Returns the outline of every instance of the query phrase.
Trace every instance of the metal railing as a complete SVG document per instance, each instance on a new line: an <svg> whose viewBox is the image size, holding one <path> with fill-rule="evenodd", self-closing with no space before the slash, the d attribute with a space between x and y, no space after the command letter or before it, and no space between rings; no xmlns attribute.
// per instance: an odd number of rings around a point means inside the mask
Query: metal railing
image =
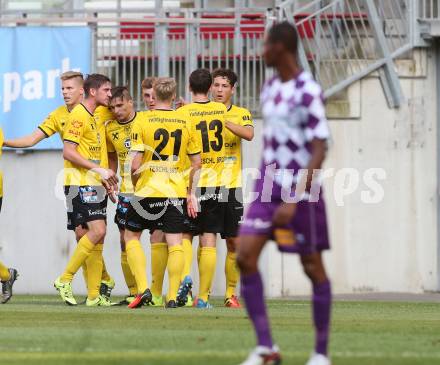
<svg viewBox="0 0 440 365"><path fill-rule="evenodd" d="M142 80L148 76L167 76L174 77L178 84L178 94L189 100L188 80L190 72L199 67L205 67L211 70L220 67L232 68L238 74L238 83L234 102L255 112L259 111L258 96L266 74L261 56L266 20L265 13L247 14L249 9L225 9L221 12L217 11L212 13L202 9L181 9L163 10L156 15L145 15L133 9L124 10L125 17L114 16L114 10L108 10L98 13L89 11L69 10L60 12L58 8L44 12L37 10L19 13L19 17L12 12L5 12L0 19L2 26L52 25L87 25L93 29L92 71L108 75L116 85L128 85L138 108L143 108L140 87Z"/></svg>
<svg viewBox="0 0 440 365"><path fill-rule="evenodd" d="M387 67L389 90L388 96L390 106L398 106L402 98L397 77L393 71L393 59L402 56L412 48L410 20L411 14L410 0L389 0L385 1L363 0L336 0L324 2L320 0L310 1L306 6L291 8L295 1L290 0L280 4L281 13L279 17L295 23L302 40L300 47L300 54L305 68L309 68L324 88L326 97L330 97L344 89L349 85L383 66Z"/></svg>
<svg viewBox="0 0 440 365"><path fill-rule="evenodd" d="M235 102L255 112L259 111L258 97L266 72L261 55L264 31L273 21L286 19L296 24L300 37L300 55L303 66L312 72L324 88L326 98L335 95L354 82L378 69L389 105L393 107L400 105L403 99L397 74L394 69L393 59L407 55L414 46L417 16L430 5L428 15L438 12L436 0L423 0L419 11L420 0L313 0L306 2L295 0L288 0L279 4L277 9L269 10L232 8L227 9L157 9L150 15L139 9L110 9L97 12L91 9L67 9L31 10L24 12L5 11L0 15L0 22L7 26L35 24L42 25L80 24L90 26L94 31L93 52L93 70L109 75L115 84L128 86L136 101L138 108L142 108L140 84L145 76L171 76L177 80L179 94L189 100L187 82L190 72L199 67L206 67L212 70L218 67L227 67L235 70L239 78Z"/></svg>
<svg viewBox="0 0 440 365"><path fill-rule="evenodd" d="M436 20L440 19L440 12L439 1L437 0L419 0L419 17L424 20Z"/></svg>
<svg viewBox="0 0 440 365"><path fill-rule="evenodd" d="M178 84L178 94L189 100L189 92L187 82L190 72L196 68L203 67L213 70L220 67L232 68L237 74L239 79L235 102L246 107L254 112L258 111L258 96L264 77L264 68L261 58L264 29L264 18L260 16L257 20L240 17L239 22L233 17L213 17L205 14L203 18L187 14L168 18L169 22L161 22L153 18L148 18L144 20L120 21L116 25L98 26L95 31L96 35L96 71L110 75L116 84L128 85L137 103L141 105L140 83L145 76L170 76L175 78Z"/></svg>

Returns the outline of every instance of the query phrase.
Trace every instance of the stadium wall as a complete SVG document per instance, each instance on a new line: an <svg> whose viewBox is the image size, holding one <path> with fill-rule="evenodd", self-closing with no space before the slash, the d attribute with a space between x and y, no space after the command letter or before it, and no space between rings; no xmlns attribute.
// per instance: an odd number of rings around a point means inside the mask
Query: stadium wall
<svg viewBox="0 0 440 365"><path fill-rule="evenodd" d="M397 61L397 67L407 102L400 110L388 109L377 73L350 87L342 98L329 102L328 111L334 117L330 122L333 138L325 167L327 175L334 175L324 180L333 250L325 255L336 293L367 292L415 292L439 290L438 274L437 201L437 112L438 95L436 79L436 64L439 60L432 49L415 52L412 59ZM0 258L6 263L18 268L22 276L15 286L18 293L54 293L52 282L62 271L75 245L74 235L65 230L66 219L63 201L56 197L55 186L56 177L62 168L62 157L60 151L44 151L20 153L6 151L1 162L5 177L5 196L0 222ZM309 293L310 288L301 271L297 257L278 253L275 245L271 244L266 247L261 263L268 295L275 297ZM110 223L104 254L109 271L117 280L116 293L125 294L125 286L119 263L119 248L117 227ZM261 120L256 120L256 141L244 145L244 166L258 167L261 144ZM219 245L218 265L213 294L222 296L225 284L223 272L225 247L223 240ZM86 293L80 273L74 281L75 292ZM142 237L149 255L148 233ZM114 206L110 204L109 221L113 220Z"/></svg>

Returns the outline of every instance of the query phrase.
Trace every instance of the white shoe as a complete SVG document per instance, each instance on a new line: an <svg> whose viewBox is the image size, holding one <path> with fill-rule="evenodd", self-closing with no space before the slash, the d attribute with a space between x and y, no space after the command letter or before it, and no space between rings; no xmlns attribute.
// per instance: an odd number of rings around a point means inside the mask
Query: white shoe
<svg viewBox="0 0 440 365"><path fill-rule="evenodd" d="M326 356L322 354L314 353L313 353L310 358L306 364L307 365L331 365L330 359Z"/></svg>
<svg viewBox="0 0 440 365"><path fill-rule="evenodd" d="M281 358L278 347L274 346L271 348L263 346L257 346L249 355L247 359L239 365L281 365Z"/></svg>

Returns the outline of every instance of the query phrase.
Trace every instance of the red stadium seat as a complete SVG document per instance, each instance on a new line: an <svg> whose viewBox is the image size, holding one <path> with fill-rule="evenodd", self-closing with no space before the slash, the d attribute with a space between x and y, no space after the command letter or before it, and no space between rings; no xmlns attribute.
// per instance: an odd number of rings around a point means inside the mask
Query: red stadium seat
<svg viewBox="0 0 440 365"><path fill-rule="evenodd" d="M154 23L148 21L148 16L145 21L139 21L121 22L120 35L121 39L151 39L154 37L155 29ZM240 22L240 33L242 38L262 38L264 34L265 15L260 13L250 13L248 14L242 14ZM214 25L204 25L200 27L201 37L204 39L233 39L235 35L233 25ZM299 36L303 39L311 39L315 36L317 19L313 18L306 20L312 15L308 13L295 14L295 22L299 23L298 28ZM336 19L344 19L346 22L367 21L369 17L364 13L337 13L335 14L322 14L320 18L320 22L331 22ZM169 39L185 39L185 23L175 23L170 25L169 34ZM234 19L235 15L231 14L203 14L202 19ZM307 54L308 59L313 59L313 54ZM169 17L173 19L178 19L183 17ZM235 57L231 54L230 58ZM224 59L227 57L220 57Z"/></svg>

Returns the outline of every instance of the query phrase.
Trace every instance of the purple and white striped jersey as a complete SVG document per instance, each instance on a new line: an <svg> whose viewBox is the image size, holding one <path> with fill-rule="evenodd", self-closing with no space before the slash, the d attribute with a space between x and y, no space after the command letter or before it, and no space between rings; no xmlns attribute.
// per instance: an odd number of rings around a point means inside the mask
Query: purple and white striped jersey
<svg viewBox="0 0 440 365"><path fill-rule="evenodd" d="M276 172L273 176L274 185L273 194L279 195L282 189L290 189L295 182L299 170L307 167L311 156L311 142L314 138L323 139L328 139L330 134L326 118L321 86L313 79L311 74L303 71L296 78L284 83L279 77L275 77L266 82L261 93L262 114L264 121L264 128L263 132L264 146L262 169L263 175L266 166L275 164Z"/></svg>

